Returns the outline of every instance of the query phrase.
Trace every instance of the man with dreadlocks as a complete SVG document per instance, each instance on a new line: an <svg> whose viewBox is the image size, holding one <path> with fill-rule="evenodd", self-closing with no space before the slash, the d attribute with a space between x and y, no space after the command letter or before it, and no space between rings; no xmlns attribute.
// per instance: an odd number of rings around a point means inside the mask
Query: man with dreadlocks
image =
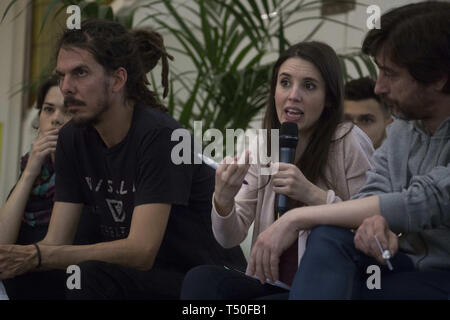
<svg viewBox="0 0 450 320"><path fill-rule="evenodd" d="M162 79L165 97L167 93L168 58L173 59L165 50L162 37L156 32L144 30L128 31L118 23L101 20L85 20L79 30L66 30L57 44L57 62L55 72L58 77L65 104L74 117L60 132L56 153L56 197L48 233L42 242L28 246L0 246L0 280L40 269L64 269L71 265L78 265L81 270L81 289L66 290L69 299L178 299L184 274L194 266L207 263L245 267L245 259L240 248L225 250L215 241L212 233L210 215L212 194L214 187L214 171L205 165L182 164L176 166L171 160L171 152L176 142L171 140L172 131L181 127L166 111L147 87L146 74L162 59ZM72 241L84 205L93 206L103 243L73 247Z"/></svg>

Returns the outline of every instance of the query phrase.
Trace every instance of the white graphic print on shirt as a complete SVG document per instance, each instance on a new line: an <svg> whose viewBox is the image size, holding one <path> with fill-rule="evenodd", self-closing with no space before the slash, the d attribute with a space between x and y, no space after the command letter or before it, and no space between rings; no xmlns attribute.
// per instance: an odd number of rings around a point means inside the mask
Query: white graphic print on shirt
<svg viewBox="0 0 450 320"><path fill-rule="evenodd" d="M108 206L108 208L115 222L118 223L124 222L126 218L126 213L124 209L123 202L124 201L120 200L106 198L105 200ZM119 195L124 195L128 194L128 189L127 191L124 186L126 181L121 180L119 189L118 187L114 192L114 184L112 180L107 180L106 192L110 193L115 193ZM93 184L93 177L85 177L86 182L88 186L91 191L98 192L102 186L104 180L99 178L98 182ZM135 193L135 187L133 182L133 187L132 192Z"/></svg>
<svg viewBox="0 0 450 320"><path fill-rule="evenodd" d="M105 199L108 205L110 211L112 215L115 222L123 222L125 219L126 215L124 210L123 209L123 204L121 200L107 199Z"/></svg>

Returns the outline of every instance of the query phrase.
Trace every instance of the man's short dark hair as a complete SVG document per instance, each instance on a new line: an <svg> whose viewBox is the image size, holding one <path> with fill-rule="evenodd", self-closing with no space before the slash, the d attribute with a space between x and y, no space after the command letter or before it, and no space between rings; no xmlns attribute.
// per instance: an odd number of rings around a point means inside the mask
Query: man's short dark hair
<svg viewBox="0 0 450 320"><path fill-rule="evenodd" d="M374 92L375 85L375 81L368 77L362 77L364 78L355 79L350 81L345 84L345 99L348 100L358 101L360 100L371 99L371 98L376 100L379 102L381 101L379 96L377 96Z"/></svg>
<svg viewBox="0 0 450 320"><path fill-rule="evenodd" d="M447 81L442 91L450 94L450 3L442 2L423 2L399 7L381 15L380 29L372 29L365 37L362 48L364 53L375 56L382 50L392 62L407 69L413 78L420 83L429 84L447 76Z"/></svg>
<svg viewBox="0 0 450 320"><path fill-rule="evenodd" d="M390 114L388 107L384 104L379 96L375 94L374 90L375 86L375 81L368 77L362 77L364 78L355 79L350 81L346 83L345 88L345 100L358 101L368 99L372 99L376 100L385 114L388 115Z"/></svg>

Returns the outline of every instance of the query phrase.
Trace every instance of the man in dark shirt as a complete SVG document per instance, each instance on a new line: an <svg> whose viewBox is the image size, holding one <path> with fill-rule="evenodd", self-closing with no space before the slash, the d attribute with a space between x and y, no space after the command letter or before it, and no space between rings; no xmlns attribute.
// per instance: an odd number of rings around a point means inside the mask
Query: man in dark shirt
<svg viewBox="0 0 450 320"><path fill-rule="evenodd" d="M224 250L215 240L212 234L210 216L212 194L214 186L214 171L205 165L184 164L176 165L172 162L171 151L176 142L171 140L172 131L182 127L167 114L146 85L145 74L153 68L159 59L163 58L163 84L167 89L167 57L161 36L155 32L140 30L129 32L117 23L100 20L90 20L83 23L80 30L67 30L59 40L56 70L65 104L74 117L60 132L56 154L56 199L48 232L44 240L37 245L25 246L12 246L8 256L0 254L0 259L5 266L2 276L6 278L40 268L45 269L63 268L77 264L81 269L81 289L68 290L68 298L145 299L177 299L184 274L195 265L207 263L232 265L243 268L246 262L240 249ZM91 245L71 246L83 205L92 206L100 227L103 242Z"/></svg>

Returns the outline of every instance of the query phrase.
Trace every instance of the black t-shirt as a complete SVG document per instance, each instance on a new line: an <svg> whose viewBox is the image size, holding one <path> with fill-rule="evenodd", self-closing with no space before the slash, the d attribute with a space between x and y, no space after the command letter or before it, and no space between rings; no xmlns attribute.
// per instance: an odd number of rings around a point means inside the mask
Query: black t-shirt
<svg viewBox="0 0 450 320"><path fill-rule="evenodd" d="M215 241L211 228L211 199L214 187L214 170L205 165L184 164L176 165L171 160L172 148L180 142L171 140L172 131L182 127L171 116L156 109L137 104L134 109L132 123L126 137L117 145L107 148L97 131L92 126L77 128L71 121L63 127L59 135L56 156L56 201L78 203L82 203L93 207L99 222L102 241L109 241L126 238L129 232L134 206L151 203L167 203L172 205L166 232L154 264L172 265L177 269L187 270L195 265L207 263L221 263L242 266L245 262L240 248L225 250Z"/></svg>

